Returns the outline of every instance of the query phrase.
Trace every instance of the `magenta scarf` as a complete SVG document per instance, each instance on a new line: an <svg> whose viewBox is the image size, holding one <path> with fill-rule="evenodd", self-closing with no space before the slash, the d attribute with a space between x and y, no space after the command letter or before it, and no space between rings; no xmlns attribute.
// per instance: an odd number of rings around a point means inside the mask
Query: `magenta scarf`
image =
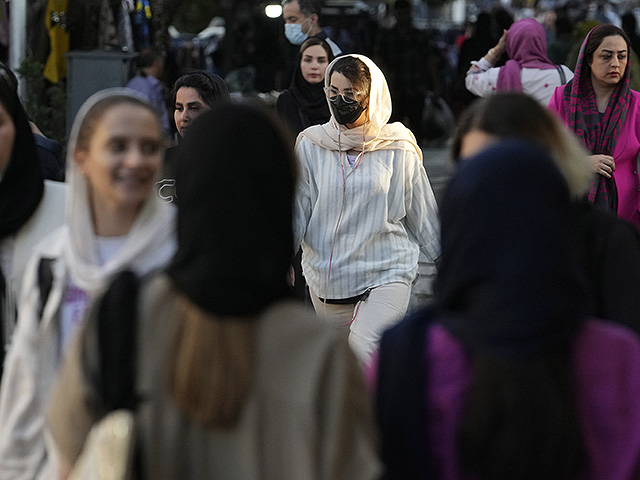
<svg viewBox="0 0 640 480"><path fill-rule="evenodd" d="M583 65L586 65L585 52L588 40L592 32L600 27L596 26L587 35L581 47L573 79L564 88L563 93L566 123L569 129L575 132L586 148L593 154L599 154L612 155L625 122L631 95L629 84L630 67L628 63L623 77L616 87L603 116L599 112L591 81L590 68L586 69L583 76ZM609 179L598 174L588 194L589 203L617 213L618 198L614 178Z"/></svg>
<svg viewBox="0 0 640 480"><path fill-rule="evenodd" d="M509 59L500 70L497 82L497 90L523 91L521 80L521 72L522 68L552 69L556 67L548 58L546 52L546 34L543 26L536 19L527 18L516 22L509 28L506 39L506 51Z"/></svg>

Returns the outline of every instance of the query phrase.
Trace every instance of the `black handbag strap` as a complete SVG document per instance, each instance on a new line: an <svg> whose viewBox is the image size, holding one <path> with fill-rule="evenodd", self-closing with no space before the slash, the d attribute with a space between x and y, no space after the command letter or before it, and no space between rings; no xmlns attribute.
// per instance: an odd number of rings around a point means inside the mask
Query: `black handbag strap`
<svg viewBox="0 0 640 480"><path fill-rule="evenodd" d="M555 64L555 67L558 72L560 76L561 81L561 85L567 84L566 83L566 76L564 71L561 65Z"/></svg>
<svg viewBox="0 0 640 480"><path fill-rule="evenodd" d="M100 302L98 316L98 344L100 368L101 397L107 412L123 408L131 410L135 410L138 403L138 396L136 391L137 329L138 297L140 282L136 275L130 271L123 271L116 276Z"/></svg>

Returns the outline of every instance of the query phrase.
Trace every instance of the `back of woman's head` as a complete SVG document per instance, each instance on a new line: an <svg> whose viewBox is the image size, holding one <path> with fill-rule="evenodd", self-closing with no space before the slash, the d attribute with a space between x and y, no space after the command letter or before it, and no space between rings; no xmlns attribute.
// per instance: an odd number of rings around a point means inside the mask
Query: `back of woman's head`
<svg viewBox="0 0 640 480"><path fill-rule="evenodd" d="M179 89L183 87L187 87L194 88L198 93L204 102L210 107L220 102L225 101L230 99L230 95L228 87L225 81L220 76L203 71L195 71L181 76L174 84L172 91L170 95L173 103L175 103L176 94Z"/></svg>
<svg viewBox="0 0 640 480"><path fill-rule="evenodd" d="M499 92L493 95L477 100L460 117L452 142L452 158L455 163L459 163L463 139L470 131L477 130L492 135L498 139L513 138L521 138L538 143L549 150L568 184L572 197L581 198L589 188L592 180L592 174L587 158L587 153L576 139L549 110L545 109L530 96L515 92Z"/></svg>
<svg viewBox="0 0 640 480"><path fill-rule="evenodd" d="M275 118L260 107L228 102L217 106L199 116L191 128L196 132L181 147L177 164L176 178L181 186L180 207L178 217L178 252L169 271L178 287L195 303L209 312L220 315L256 314L286 291L285 278L293 248L292 231L292 202L294 189L295 165L292 146Z"/></svg>
<svg viewBox="0 0 640 480"><path fill-rule="evenodd" d="M538 145L520 140L504 140L464 162L452 179L441 204L442 254L436 287L436 304L442 315L442 325L465 345L472 358L472 378L462 422L458 429L458 448L463 468L483 479L573 479L582 465L583 444L577 414L569 355L569 341L583 322L586 288L578 254L580 239L577 233L577 219L566 184L549 153Z"/></svg>
<svg viewBox="0 0 640 480"><path fill-rule="evenodd" d="M274 302L288 295L286 277L293 249L292 230L292 207L296 175L293 148L284 132L273 116L256 106L229 103L216 106L199 117L192 127L196 133L185 138L177 165L177 177L182 189L178 221L178 252L167 272L181 295L180 326L172 361L170 391L175 402L191 419L210 428L231 428L238 419L250 390L256 354L256 316Z"/></svg>

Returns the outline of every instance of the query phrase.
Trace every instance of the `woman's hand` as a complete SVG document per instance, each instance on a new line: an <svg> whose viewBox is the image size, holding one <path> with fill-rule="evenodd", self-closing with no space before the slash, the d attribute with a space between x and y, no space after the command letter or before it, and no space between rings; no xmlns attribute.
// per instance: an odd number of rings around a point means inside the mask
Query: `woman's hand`
<svg viewBox="0 0 640 480"><path fill-rule="evenodd" d="M497 58L499 58L505 52L506 48L506 44L507 30L505 29L498 42L494 48L494 52L495 52Z"/></svg>
<svg viewBox="0 0 640 480"><path fill-rule="evenodd" d="M503 30L503 33L495 47L491 48L487 54L484 57L489 63L494 64L496 60L500 58L503 54L506 48L506 42L507 30Z"/></svg>
<svg viewBox="0 0 640 480"><path fill-rule="evenodd" d="M611 178L612 173L615 169L615 162L613 156L599 154L589 156L592 166L594 172L598 174L602 175L607 178Z"/></svg>
<svg viewBox="0 0 640 480"><path fill-rule="evenodd" d="M295 271L293 267L294 266L290 266L287 277L287 281L288 281L290 287L295 287Z"/></svg>

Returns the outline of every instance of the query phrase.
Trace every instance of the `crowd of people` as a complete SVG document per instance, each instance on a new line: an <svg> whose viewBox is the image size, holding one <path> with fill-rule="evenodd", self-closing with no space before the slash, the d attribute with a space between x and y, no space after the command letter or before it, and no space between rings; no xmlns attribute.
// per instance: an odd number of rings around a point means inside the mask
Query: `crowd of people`
<svg viewBox="0 0 640 480"><path fill-rule="evenodd" d="M284 0L284 33L298 49L290 88L281 94L275 107L231 96L226 79L205 71L190 71L174 82L166 112L159 76L164 56L148 50L128 88L106 89L88 98L76 116L66 148L66 170L61 181L44 180L43 158L35 145L40 135L20 103L16 75L0 63L0 307L3 346L0 385L0 479L87 479L107 468L124 478L333 479L640 480L640 276L640 125L631 69L632 41L623 28L603 22L584 33L574 66L550 60L545 26L531 17L503 25L500 35L478 48L459 42L469 61L462 73L465 86L479 97L460 110L448 147L455 170L439 203L434 195L410 114L394 118L396 94L407 107L409 78L396 71L389 52L373 59L363 53L343 53L322 28L314 0ZM408 306L421 255L437 267L433 300L414 309ZM418 33L398 30L390 50ZM407 1L396 0L398 16L406 15Z"/></svg>

